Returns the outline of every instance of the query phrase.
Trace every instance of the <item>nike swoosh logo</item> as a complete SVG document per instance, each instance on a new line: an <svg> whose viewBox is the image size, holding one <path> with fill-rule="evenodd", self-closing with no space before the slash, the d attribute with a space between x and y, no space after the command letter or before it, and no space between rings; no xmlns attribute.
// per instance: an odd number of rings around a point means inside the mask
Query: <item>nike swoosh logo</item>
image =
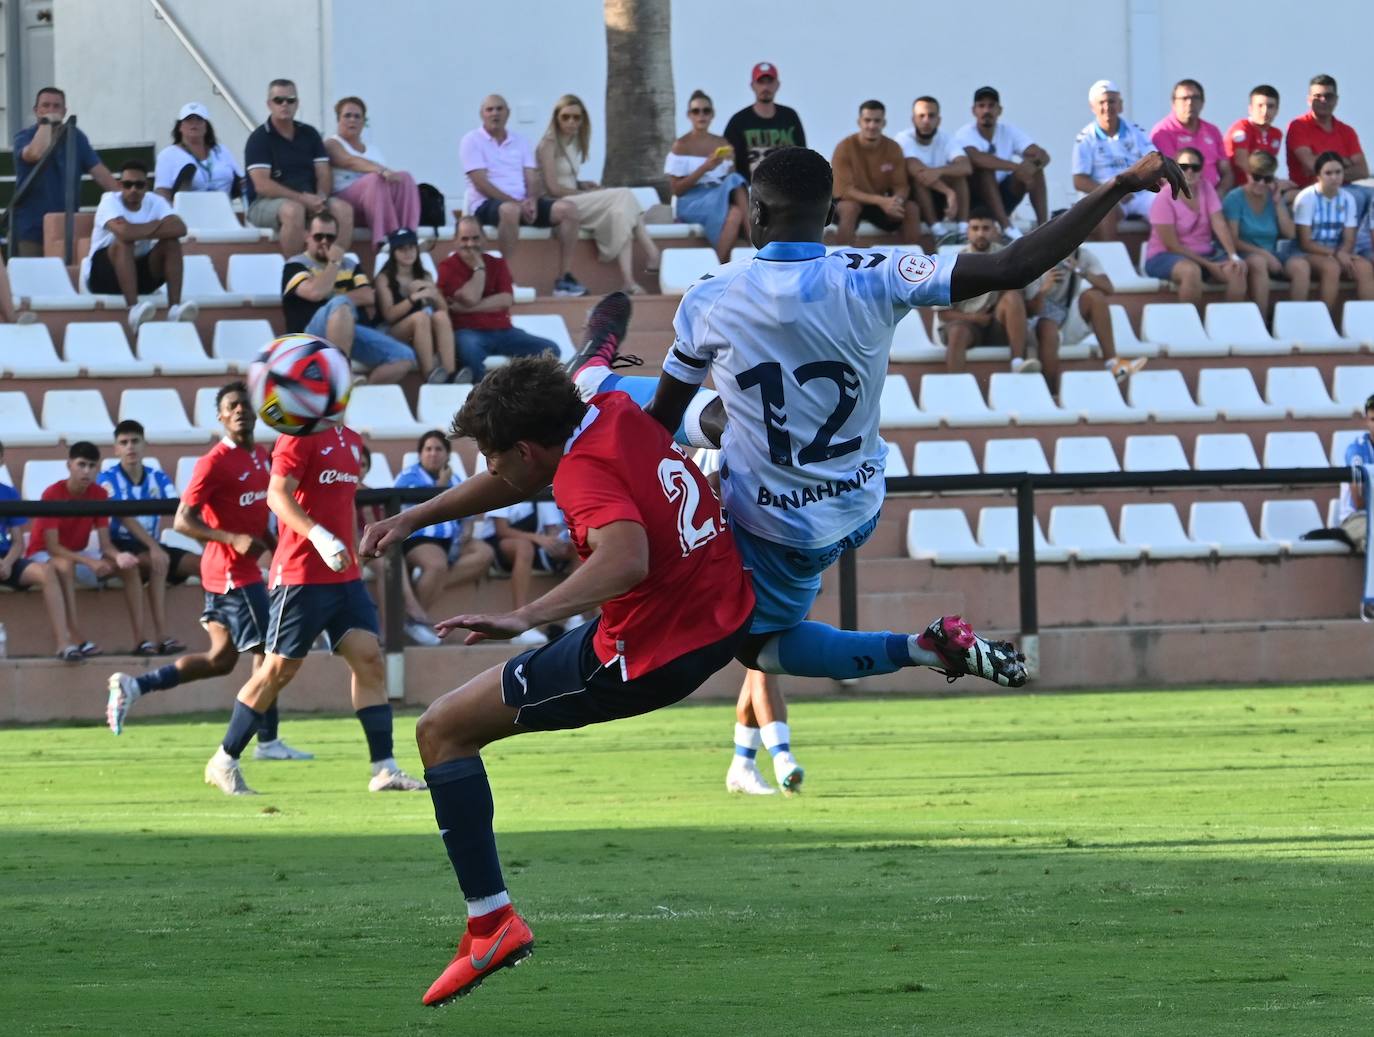
<svg viewBox="0 0 1374 1037"><path fill-rule="evenodd" d="M485 969L491 962L499 949L513 922L513 919L506 923L495 941L485 954L480 957L469 954L472 967L479 972Z"/></svg>

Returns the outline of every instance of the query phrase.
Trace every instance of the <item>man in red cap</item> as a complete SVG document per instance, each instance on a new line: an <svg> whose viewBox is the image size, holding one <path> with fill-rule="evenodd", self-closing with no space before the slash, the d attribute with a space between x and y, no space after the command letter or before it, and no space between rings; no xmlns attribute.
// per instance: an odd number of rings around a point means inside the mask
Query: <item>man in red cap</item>
<svg viewBox="0 0 1374 1037"><path fill-rule="evenodd" d="M731 116L723 135L735 150L735 168L747 181L751 179L753 170L770 153L784 147L804 147L806 142L801 120L795 110L775 103L774 99L780 84L777 66L767 61L754 65L751 77L751 86L756 102Z"/></svg>

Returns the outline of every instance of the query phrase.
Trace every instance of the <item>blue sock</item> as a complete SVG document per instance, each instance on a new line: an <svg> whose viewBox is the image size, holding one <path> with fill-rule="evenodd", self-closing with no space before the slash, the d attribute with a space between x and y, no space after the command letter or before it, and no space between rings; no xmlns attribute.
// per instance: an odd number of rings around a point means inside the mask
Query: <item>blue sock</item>
<svg viewBox="0 0 1374 1037"><path fill-rule="evenodd" d="M180 674L175 664L168 664L153 671L142 674L135 679L141 693L145 694L153 691L168 690L177 687L181 682Z"/></svg>
<svg viewBox="0 0 1374 1037"><path fill-rule="evenodd" d="M752 760L757 757L757 748L751 748L736 744L734 747L734 754Z"/></svg>
<svg viewBox="0 0 1374 1037"><path fill-rule="evenodd" d="M263 714L252 709L241 701L236 700L222 745L226 753L234 759L238 759L262 723Z"/></svg>
<svg viewBox="0 0 1374 1037"><path fill-rule="evenodd" d="M780 632L766 643L759 653L760 670L809 677L827 677L838 680L890 673L911 665L907 635L884 632L846 631L815 622L803 622L788 630Z"/></svg>
<svg viewBox="0 0 1374 1037"><path fill-rule="evenodd" d="M355 712L363 728L368 745L371 763L391 759L394 755L392 731L393 727L392 710L389 704L366 707Z"/></svg>
<svg viewBox="0 0 1374 1037"><path fill-rule="evenodd" d="M279 712L275 701L262 716L262 721L258 731L258 737L259 743L275 741L278 737Z"/></svg>
<svg viewBox="0 0 1374 1037"><path fill-rule="evenodd" d="M493 829L494 805L488 780L480 756L454 759L425 769L424 777L432 798L436 822L465 899L474 900L495 895L505 889Z"/></svg>
<svg viewBox="0 0 1374 1037"><path fill-rule="evenodd" d="M645 376L623 376L612 373L606 377L597 392L619 391L627 394L643 408L653 400L659 379ZM690 447L685 430L685 425L681 422L674 435L674 440L680 445Z"/></svg>

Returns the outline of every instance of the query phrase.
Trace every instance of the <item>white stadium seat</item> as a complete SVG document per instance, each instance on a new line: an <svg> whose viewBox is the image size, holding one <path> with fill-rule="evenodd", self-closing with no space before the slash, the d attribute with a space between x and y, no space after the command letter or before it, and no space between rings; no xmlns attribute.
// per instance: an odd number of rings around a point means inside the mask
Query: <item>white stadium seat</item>
<svg viewBox="0 0 1374 1037"><path fill-rule="evenodd" d="M1100 436L1070 436L1058 438L1055 445L1054 468L1055 473L1085 473L1118 472L1121 468L1110 439Z"/></svg>
<svg viewBox="0 0 1374 1037"><path fill-rule="evenodd" d="M371 452L371 465L363 480L363 486L370 489L385 489L394 486L395 477L386 454L378 449Z"/></svg>
<svg viewBox="0 0 1374 1037"><path fill-rule="evenodd" d="M1139 546L1150 560L1199 558L1211 556L1214 551L1213 544L1194 541L1184 529L1174 505L1167 503L1132 503L1121 506L1120 539L1125 543Z"/></svg>
<svg viewBox="0 0 1374 1037"><path fill-rule="evenodd" d="M30 446L56 446L60 438L56 431L42 429L36 419L28 395L21 391L0 391L0 442L9 447Z"/></svg>
<svg viewBox="0 0 1374 1037"><path fill-rule="evenodd" d="M146 441L151 444L204 444L208 441L207 431L193 427L188 419L177 390L169 388L149 388L145 389L126 389L121 394L119 409L119 420L135 419L144 425Z"/></svg>
<svg viewBox="0 0 1374 1037"><path fill-rule="evenodd" d="M416 437L428 427L415 421L400 385L359 385L352 390L346 413L346 424L361 434L383 439L407 438Z"/></svg>
<svg viewBox="0 0 1374 1037"><path fill-rule="evenodd" d="M55 257L14 257L8 261L7 268L13 297L17 304L22 299L29 308L37 311L58 310L90 310L96 307L95 297L79 295L61 258Z"/></svg>
<svg viewBox="0 0 1374 1037"><path fill-rule="evenodd" d="M968 442L961 440L935 441L920 440L916 444L914 454L913 475L921 476L980 474L977 461Z"/></svg>
<svg viewBox="0 0 1374 1037"><path fill-rule="evenodd" d="M1347 450L1350 444L1367 434L1361 430L1338 430L1333 433L1328 458L1332 467L1343 467L1346 463L1345 459Z"/></svg>
<svg viewBox="0 0 1374 1037"><path fill-rule="evenodd" d="M418 257L422 268L431 278L437 282L438 276L437 268L431 252L421 252ZM389 247L384 246L375 254L372 274L374 282L389 257Z"/></svg>
<svg viewBox="0 0 1374 1037"><path fill-rule="evenodd" d="M884 469L884 477L893 478L909 476L911 472L899 445L893 442L886 442L886 449Z"/></svg>
<svg viewBox="0 0 1374 1037"><path fill-rule="evenodd" d="M714 250L710 248L673 248L662 250L659 280L663 295L682 295L690 285L702 275L719 267L719 261Z"/></svg>
<svg viewBox="0 0 1374 1037"><path fill-rule="evenodd" d="M1081 562L1100 561L1127 561L1139 559L1143 553L1140 546L1123 543L1114 532L1105 507L1098 505L1057 505L1051 508L1049 523L1049 538L1052 545L1069 550L1074 559Z"/></svg>
<svg viewBox="0 0 1374 1037"><path fill-rule="evenodd" d="M912 309L896 324L889 359L893 362L941 362L945 359L946 351L944 347L931 339L922 315L918 310Z"/></svg>
<svg viewBox="0 0 1374 1037"><path fill-rule="evenodd" d="M123 323L115 321L69 322L64 331L63 354L67 363L78 365L88 377L141 377L154 375L157 366L149 361L136 359L131 351Z"/></svg>
<svg viewBox="0 0 1374 1037"><path fill-rule="evenodd" d="M986 473L1015 473L1050 474L1049 464L1039 440L1032 438L1018 439L990 439L985 443L982 470Z"/></svg>
<svg viewBox="0 0 1374 1037"><path fill-rule="evenodd" d="M184 256L182 297L184 301L193 301L202 307L238 307L247 303L247 296L226 291L209 255L201 254L189 254Z"/></svg>
<svg viewBox="0 0 1374 1037"><path fill-rule="evenodd" d="M80 373L80 366L59 359L46 326L40 323L24 325L0 324L0 372L11 378L76 378Z"/></svg>
<svg viewBox="0 0 1374 1037"><path fill-rule="evenodd" d="M558 314L514 314L511 319L514 326L532 335L543 338L554 343L558 349L560 358L565 361L571 359L576 350L563 317Z"/></svg>
<svg viewBox="0 0 1374 1037"><path fill-rule="evenodd" d="M187 228L189 240L205 243L246 243L259 241L271 236L269 232L254 226L244 226L233 211L228 195L221 191L178 191L173 198L173 211L181 217Z"/></svg>
<svg viewBox="0 0 1374 1037"><path fill-rule="evenodd" d="M1364 349L1374 349L1374 300L1349 300L1344 303L1342 317L1342 332L1345 339L1356 342Z"/></svg>
<svg viewBox="0 0 1374 1037"><path fill-rule="evenodd" d="M975 426L997 426L1010 424L1010 416L992 411L985 402L974 375L965 372L961 373L924 374L921 379L919 394L920 409L927 414L938 417L943 423L952 427Z"/></svg>
<svg viewBox="0 0 1374 1037"><path fill-rule="evenodd" d="M1215 421L1218 413L1214 408L1201 406L1194 401L1179 370L1150 370L1136 373L1129 380L1127 394L1130 405L1145 411L1157 422Z"/></svg>
<svg viewBox="0 0 1374 1037"><path fill-rule="evenodd" d="M101 393L94 389L77 389L73 390L49 390L45 392L41 412L41 423L44 429L59 434L68 444L86 439L103 445L111 440L115 422L111 418Z"/></svg>
<svg viewBox="0 0 1374 1037"><path fill-rule="evenodd" d="M1197 470L1258 470L1261 466L1250 437L1241 433L1211 433L1198 435L1195 442L1193 467Z"/></svg>
<svg viewBox="0 0 1374 1037"><path fill-rule="evenodd" d="M1147 420L1148 412L1128 405L1123 400L1117 383L1111 372L1104 370L1090 371L1067 371L1061 378L1060 402L1065 409L1079 414L1090 423L1137 423Z"/></svg>
<svg viewBox="0 0 1374 1037"><path fill-rule="evenodd" d="M136 354L140 360L155 363L161 375L224 375L229 369L227 362L206 355L195 325L190 323L158 321L145 323L139 327L136 346Z"/></svg>
<svg viewBox="0 0 1374 1037"><path fill-rule="evenodd" d="M209 435L216 439L224 435L224 430L218 419L215 399L219 387L209 386L196 389L192 411L192 423L195 428L204 430ZM268 445L280 435L259 418L255 423L254 436L257 441Z"/></svg>
<svg viewBox="0 0 1374 1037"><path fill-rule="evenodd" d="M1018 520L1016 507L985 507L980 510L977 533L977 540L981 546L998 550L1003 553L1007 561L1014 563L1019 560ZM1039 520L1034 520L1034 542L1037 563L1066 563L1070 557L1067 549L1051 545L1045 538Z"/></svg>
<svg viewBox="0 0 1374 1037"><path fill-rule="evenodd" d="M1241 355L1271 355L1291 353L1296 345L1292 340L1271 335L1256 304L1252 302L1213 302L1207 306L1204 321L1206 333L1211 340L1229 348L1231 352Z"/></svg>
<svg viewBox="0 0 1374 1037"><path fill-rule="evenodd" d="M1326 452L1317 433L1310 431L1271 431L1266 434L1263 453L1263 467L1267 469L1276 468L1328 468Z"/></svg>
<svg viewBox="0 0 1374 1037"><path fill-rule="evenodd" d="M280 306L282 273L285 263L284 257L278 254L256 253L237 253L230 256L228 262L227 288L230 292L247 296L252 306Z"/></svg>
<svg viewBox="0 0 1374 1037"><path fill-rule="evenodd" d="M1186 303L1148 303L1143 307L1142 334L1146 339L1160 344L1168 356L1226 356L1229 352L1228 345L1213 341L1208 335L1194 305Z"/></svg>
<svg viewBox="0 0 1374 1037"><path fill-rule="evenodd" d="M1277 541L1262 539L1255 534L1244 505L1236 500L1215 502L1195 502L1190 505L1188 531L1193 540L1216 545L1217 554L1222 557L1264 557L1278 555L1282 549Z"/></svg>
<svg viewBox="0 0 1374 1037"><path fill-rule="evenodd" d="M959 508L939 509L927 509L916 507L908 513L907 534L907 550L909 557L919 560L928 560L936 564L996 564L1003 560L1003 553L998 549L979 545L974 539L964 512Z"/></svg>
<svg viewBox="0 0 1374 1037"><path fill-rule="evenodd" d="M192 478L195 466L199 459L198 455L184 455L178 459L174 480L174 483L180 495L184 496Z"/></svg>
<svg viewBox="0 0 1374 1037"><path fill-rule="evenodd" d="M216 321L211 348L211 356L227 365L229 370L235 372L244 372L258 353L276 337L269 321L261 318L253 319L224 319Z"/></svg>
<svg viewBox="0 0 1374 1037"><path fill-rule="evenodd" d="M1326 540L1301 540L1302 535L1325 526L1317 506L1312 500L1265 500L1261 506L1260 537L1280 542L1285 552L1292 555L1349 555L1349 549L1342 542Z"/></svg>
<svg viewBox="0 0 1374 1037"><path fill-rule="evenodd" d="M1226 420L1280 420L1286 417L1287 412L1285 407L1264 402L1260 396L1252 375L1248 368L1208 368L1200 370L1198 380L1198 399L1201 405L1216 409Z"/></svg>
<svg viewBox="0 0 1374 1037"><path fill-rule="evenodd" d="M630 190L641 209L646 212L663 202L656 187L646 186L631 187Z"/></svg>
<svg viewBox="0 0 1374 1037"><path fill-rule="evenodd" d="M1185 471L1191 469L1178 437L1174 435L1132 435L1126 437L1123 455L1123 469L1128 472Z"/></svg>
<svg viewBox="0 0 1374 1037"><path fill-rule="evenodd" d="M1080 420L1079 414L1064 409L1058 405L1050 394L1043 375L1006 372L991 373L989 388L989 405L992 410L1009 415L1018 426L1077 424Z"/></svg>
<svg viewBox="0 0 1374 1037"><path fill-rule="evenodd" d="M1265 398L1271 404L1285 408L1289 416L1296 419L1344 418L1351 416L1352 410L1347 404L1334 402L1329 395L1320 371L1314 367L1270 367L1266 373L1265 384Z"/></svg>
<svg viewBox="0 0 1374 1037"><path fill-rule="evenodd" d="M1162 349L1158 343L1140 339L1136 333L1127 310L1119 304L1111 304L1109 309L1116 351L1120 358L1153 357L1160 355ZM1101 351L1096 335L1092 334L1087 336L1080 344L1101 355ZM1067 355L1061 347L1061 355Z"/></svg>
<svg viewBox="0 0 1374 1037"><path fill-rule="evenodd" d="M69 474L65 460L47 459L31 459L25 463L22 479L21 494L24 500L40 500L44 490L56 482L67 479Z"/></svg>
<svg viewBox="0 0 1374 1037"><path fill-rule="evenodd" d="M908 380L900 374L887 374L884 380L879 403L880 417L880 428L937 428L941 421L938 416L925 413L917 405L912 395Z"/></svg>
<svg viewBox="0 0 1374 1037"><path fill-rule="evenodd" d="M416 417L418 422L429 428L438 428L446 432L454 416L466 400L473 387L467 384L426 384L420 386L417 400Z"/></svg>
<svg viewBox="0 0 1374 1037"><path fill-rule="evenodd" d="M1160 281L1156 278L1143 276L1134 269L1125 244L1119 241L1103 242L1084 242L1080 248L1093 254L1101 263L1116 293L1152 293L1160 290Z"/></svg>
<svg viewBox="0 0 1374 1037"><path fill-rule="evenodd" d="M1336 366L1333 378L1333 396L1336 401L1350 407L1352 414L1362 414L1365 402L1374 392L1374 365L1362 365L1360 366Z"/></svg>
<svg viewBox="0 0 1374 1037"><path fill-rule="evenodd" d="M1294 341L1299 352L1357 352L1361 344L1357 339L1343 337L1337 333L1326 304L1316 301L1281 301L1275 304L1273 319L1274 332L1276 336Z"/></svg>

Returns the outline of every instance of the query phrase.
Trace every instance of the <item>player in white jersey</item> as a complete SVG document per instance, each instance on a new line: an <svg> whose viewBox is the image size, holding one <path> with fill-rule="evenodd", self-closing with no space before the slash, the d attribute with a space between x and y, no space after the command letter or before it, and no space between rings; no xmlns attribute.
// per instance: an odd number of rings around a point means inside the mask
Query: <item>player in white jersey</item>
<svg viewBox="0 0 1374 1037"><path fill-rule="evenodd" d="M849 679L925 664L957 676L969 672L1011 687L1025 683L1024 665L1012 645L982 640L957 617L940 617L920 635L844 631L805 620L826 567L871 536L883 504L885 447L878 433L879 403L894 327L915 306L944 305L991 291L1020 289L1069 254L1123 198L1138 190L1183 189L1181 172L1172 161L1154 152L1083 198L1069 211L998 253L933 257L901 250L856 249L827 254L821 241L833 214L830 165L816 152L796 147L772 153L754 174L750 211L755 257L706 274L687 290L674 322L675 338L658 381L611 375L615 347L585 350L577 377L582 390L618 388L643 401L651 385L650 413L693 445L722 447L721 494L746 565L753 569L758 606L744 662L764 672ZM721 396L698 391L710 372Z"/></svg>

